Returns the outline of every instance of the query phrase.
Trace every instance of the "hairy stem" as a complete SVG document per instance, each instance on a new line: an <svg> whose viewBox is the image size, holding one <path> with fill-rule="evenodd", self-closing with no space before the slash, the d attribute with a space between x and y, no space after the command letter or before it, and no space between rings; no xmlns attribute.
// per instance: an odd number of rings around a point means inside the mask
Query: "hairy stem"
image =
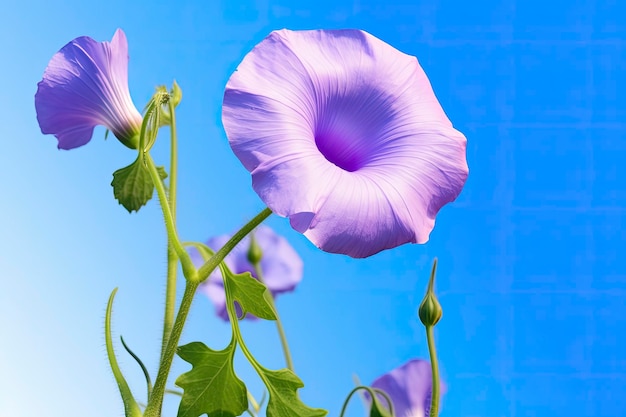
<svg viewBox="0 0 626 417"><path fill-rule="evenodd" d="M184 275L186 279L195 281L197 272L189 255L185 250L180 242L176 229L175 221L171 211L164 185L161 180L153 160L149 153L146 154L144 159L152 180L155 186L161 207L163 213L168 239L176 254L180 259Z"/></svg>
<svg viewBox="0 0 626 417"><path fill-rule="evenodd" d="M435 346L434 335L434 326L426 326L427 337L432 373L432 381L431 406L429 416L432 417L437 417L438 413L440 393L440 387L438 365Z"/></svg>
<svg viewBox="0 0 626 417"><path fill-rule="evenodd" d="M165 305L161 353L161 358L163 357L172 328L175 314L177 272L178 264L178 257L171 240L168 237L167 258L167 271L166 286ZM171 140L168 200L172 221L176 222L177 184L177 134L174 102L171 99L168 103L170 116L170 136Z"/></svg>

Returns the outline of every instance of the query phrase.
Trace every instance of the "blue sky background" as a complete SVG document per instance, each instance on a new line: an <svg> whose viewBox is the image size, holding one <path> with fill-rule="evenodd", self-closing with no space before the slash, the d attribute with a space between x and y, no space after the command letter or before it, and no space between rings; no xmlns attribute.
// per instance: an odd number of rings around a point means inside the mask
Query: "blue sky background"
<svg viewBox="0 0 626 417"><path fill-rule="evenodd" d="M451 121L468 137L469 180L458 201L442 209L428 245L407 245L361 261L323 253L290 228L286 220L273 216L267 223L286 236L305 260L305 278L294 294L277 299L298 371L306 386L300 393L309 405L327 408L336 417L355 373L366 383L413 357L427 357L424 332L416 315L434 256L440 259L437 289L445 314L436 331L443 376L448 387L441 415L471 417L618 417L626 414L626 159L626 3L615 1L427 1L321 0L310 2L260 0L57 2L5 0L1 27L0 174L3 179L0 216L0 417L122 417L123 411L105 355L103 328L105 304L111 289L118 287L113 326L155 373L159 353L165 268L165 233L156 201L131 216L112 198L111 172L132 162L134 155L98 129L89 145L69 152L56 150L56 138L39 133L32 98L50 57L68 41L82 35L109 41L117 27L124 29L129 40L131 93L138 108L144 106L156 85L178 81L185 95L178 111L180 145L179 232L188 241L233 231L264 207L250 186L250 177L229 149L220 121L222 87L243 56L273 29L361 28L419 59ZM215 318L209 301L197 298L181 343L201 340L217 349L229 339L229 326ZM257 322L242 325L253 352L271 369L284 366L274 324ZM142 375L132 360L118 349L121 364L139 398L143 396ZM258 398L262 385L241 359L237 371ZM156 160L166 164L167 139L155 151ZM168 402L163 416L175 416L176 401ZM364 415L357 402L350 407L349 417ZM190 368L178 359L173 376Z"/></svg>

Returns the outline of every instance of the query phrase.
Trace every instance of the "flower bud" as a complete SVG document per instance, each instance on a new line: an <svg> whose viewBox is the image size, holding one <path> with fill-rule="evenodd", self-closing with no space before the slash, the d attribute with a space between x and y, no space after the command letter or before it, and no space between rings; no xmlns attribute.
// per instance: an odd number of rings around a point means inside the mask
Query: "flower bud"
<svg viewBox="0 0 626 417"><path fill-rule="evenodd" d="M418 310L419 317L424 326L428 327L436 325L442 316L442 309L440 304L438 301L434 292L434 282L437 263L437 259L435 258L426 294Z"/></svg>
<svg viewBox="0 0 626 417"><path fill-rule="evenodd" d="M249 262L253 265L259 264L262 258L262 250L257 241L253 233L250 236L250 245L247 254L247 258Z"/></svg>
<svg viewBox="0 0 626 417"><path fill-rule="evenodd" d="M170 98L174 106L176 108L182 99L182 91L176 81L174 79L172 87L170 91Z"/></svg>

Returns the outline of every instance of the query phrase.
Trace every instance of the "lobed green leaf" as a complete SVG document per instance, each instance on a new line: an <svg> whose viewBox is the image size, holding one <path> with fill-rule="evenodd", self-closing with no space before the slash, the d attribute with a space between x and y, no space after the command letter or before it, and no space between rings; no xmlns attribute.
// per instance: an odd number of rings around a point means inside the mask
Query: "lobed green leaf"
<svg viewBox="0 0 626 417"><path fill-rule="evenodd" d="M247 410L248 406L247 391L245 385L235 374L233 364L236 343L233 340L224 350L218 351L213 350L200 342L193 342L178 348L178 355L184 360L192 364L192 369L178 377L175 383L184 390L178 411L177 417L198 417L205 414L211 417L232 417L239 416Z"/></svg>
<svg viewBox="0 0 626 417"><path fill-rule="evenodd" d="M322 417L326 416L328 412L322 409L309 407L302 402L297 393L298 389L304 386L303 382L291 371L287 369L283 369L274 371L263 368L261 373L269 392L269 400L267 408L267 417L283 417L287 416L310 417Z"/></svg>
<svg viewBox="0 0 626 417"><path fill-rule="evenodd" d="M228 268L222 267L222 274L225 279L229 280L229 287L234 301L238 302L244 315L248 313L255 315L257 317L269 320L276 320L276 313L271 302L271 294L265 285L259 281L253 278L249 272L241 274L233 274Z"/></svg>

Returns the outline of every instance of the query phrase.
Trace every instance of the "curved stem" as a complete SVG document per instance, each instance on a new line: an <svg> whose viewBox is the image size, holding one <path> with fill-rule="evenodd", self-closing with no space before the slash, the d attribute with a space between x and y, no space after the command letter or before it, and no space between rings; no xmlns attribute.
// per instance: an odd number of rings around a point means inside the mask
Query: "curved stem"
<svg viewBox="0 0 626 417"><path fill-rule="evenodd" d="M111 332L111 320L113 303L117 288L115 288L110 295L107 305L105 319L105 342L107 354L110 366L117 384L123 401L126 417L141 417L141 411L133 396L131 391L119 367L115 354L112 341Z"/></svg>
<svg viewBox="0 0 626 417"><path fill-rule="evenodd" d="M270 293L269 301L273 309L276 314L276 320L275 320L280 339L283 352L288 369L295 373L292 359L288 345L285 332L277 310L275 304L274 296ZM254 264L254 267L257 278L260 282L264 283L262 271L259 262Z"/></svg>
<svg viewBox="0 0 626 417"><path fill-rule="evenodd" d="M161 358L163 357L172 327L175 313L177 272L178 262L178 257L171 240L168 236L167 259L167 272L166 285L165 306L162 341L161 352ZM170 116L170 131L171 141L170 164L168 200L172 221L176 222L177 184L177 134L175 114L175 107L171 99L168 103Z"/></svg>
<svg viewBox="0 0 626 417"><path fill-rule="evenodd" d="M387 394L383 391L369 387L360 385L351 390L343 404L339 417L343 417L348 405L351 398L357 391L362 390L367 391L374 401L376 393L380 394L387 400L389 407L390 412L393 412L392 404Z"/></svg>
<svg viewBox="0 0 626 417"><path fill-rule="evenodd" d="M238 317L231 294L230 281L230 274L232 274L226 265L220 264L220 269L223 277L224 289L226 296L226 304L227 312L233 333L236 340L244 355L255 370L266 386L268 386L268 382L263 373L262 368L248 349L244 341L240 331Z"/></svg>
<svg viewBox="0 0 626 417"><path fill-rule="evenodd" d="M439 378L438 363L437 359L434 338L434 326L426 326L427 339L432 371L432 380L431 403L429 417L437 417L438 415L439 400L440 394L440 385Z"/></svg>
<svg viewBox="0 0 626 417"><path fill-rule="evenodd" d="M354 388L353 388L348 395L345 400L340 413L339 416L339 417L343 417L343 415L344 415L350 400L353 394L357 392L359 390L365 388L362 386L358 386Z"/></svg>
<svg viewBox="0 0 626 417"><path fill-rule="evenodd" d="M354 373L352 377L354 383L356 387L363 385L360 379L356 373ZM368 403L366 397L361 393L359 393L359 397L365 409L366 408L368 407Z"/></svg>
<svg viewBox="0 0 626 417"><path fill-rule="evenodd" d="M196 281L196 270L189 255L180 243L176 229L174 218L171 211L163 183L161 180L153 160L150 154L146 152L145 161L152 180L155 186L163 214L168 237L168 239L180 260L185 278L192 281Z"/></svg>
<svg viewBox="0 0 626 417"><path fill-rule="evenodd" d="M230 238L223 247L214 254L197 272L197 278L199 282L204 281L215 268L220 264L228 253L247 235L263 221L273 213L269 208L265 208Z"/></svg>

